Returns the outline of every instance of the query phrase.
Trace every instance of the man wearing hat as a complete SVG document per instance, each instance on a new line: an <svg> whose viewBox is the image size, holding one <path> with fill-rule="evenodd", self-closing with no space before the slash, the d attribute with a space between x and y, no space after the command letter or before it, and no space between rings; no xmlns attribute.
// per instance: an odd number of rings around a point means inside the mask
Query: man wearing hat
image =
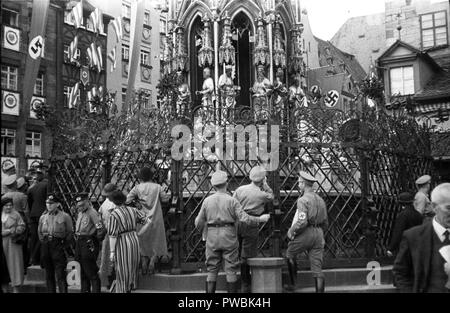
<svg viewBox="0 0 450 313"><path fill-rule="evenodd" d="M240 203L243 209L248 215L255 216L261 216L265 210L265 204L273 200L273 192L266 182L266 172L263 166L254 166L250 172L250 177L251 183L247 185L244 185L236 189L234 196ZM258 243L258 226L244 223L238 223L238 234L241 245L240 247L241 265L242 292L249 292L251 280L250 275L250 268L247 263L247 258L257 257Z"/></svg>
<svg viewBox="0 0 450 313"><path fill-rule="evenodd" d="M206 293L215 293L216 282L220 264L224 261L224 269L226 273L228 292L232 293L236 293L238 289L237 284L237 273L239 269L239 248L236 223L239 221L245 223L256 225L261 222L267 222L270 217L270 214L264 214L258 217L248 215L242 208L238 200L237 200L227 193L227 174L219 170L212 175L211 184L215 187L216 192L205 199L198 215L195 220L196 227L201 231L206 226L206 263L208 274L206 284Z"/></svg>
<svg viewBox="0 0 450 313"><path fill-rule="evenodd" d="M65 245L69 242L73 235L73 226L71 217L61 209L61 201L58 195L54 194L50 194L47 198L46 203L47 211L40 217L38 231L38 235L41 242L41 259L42 265L46 272L46 277L47 291L50 293L56 293L56 282L58 287L60 293L67 293L66 271L67 261L65 250ZM56 274L56 281L55 280L55 272Z"/></svg>
<svg viewBox="0 0 450 313"><path fill-rule="evenodd" d="M315 282L316 292L324 293L325 284L322 269L323 254L325 242L324 237L324 230L328 225L327 211L325 201L313 191L313 185L317 180L308 173L301 171L299 179L299 188L303 195L297 200L297 210L287 235L290 240L286 254L288 261L288 267L290 280L290 284L285 288L288 290L295 290L297 271L296 259L297 255L304 252L308 252L311 268Z"/></svg>
<svg viewBox="0 0 450 313"><path fill-rule="evenodd" d="M430 200L428 196L431 188L431 176L427 175L423 175L416 180L416 185L418 190L414 198L414 208L419 212L425 217L424 221L430 220L434 215Z"/></svg>
<svg viewBox="0 0 450 313"><path fill-rule="evenodd" d="M106 276L108 280L108 289L109 289L114 280L114 276L115 272L113 269L113 265L110 259L110 253L109 236L106 234L104 239L102 243L101 255L100 270L100 274ZM102 222L106 229L108 229L108 223L111 213L116 206L112 201L111 196L113 192L117 190L117 186L113 183L109 183L104 186L102 192L102 196L106 199L99 208L99 212Z"/></svg>
<svg viewBox="0 0 450 313"><path fill-rule="evenodd" d="M40 242L38 236L38 231L39 220L41 216L46 209L46 204L48 184L46 179L44 178L44 174L39 168L33 175L36 181L36 183L31 187L29 189L27 193L28 201L28 205L30 209L30 258L32 264L39 265L40 261Z"/></svg>
<svg viewBox="0 0 450 313"><path fill-rule="evenodd" d="M414 208L413 203L413 195L407 192L404 192L399 195L398 199L398 203L402 206L403 210L398 214L392 234L391 240L388 249L387 254L392 257L397 252L402 238L403 232L415 226L421 225L423 221L423 215Z"/></svg>
<svg viewBox="0 0 450 313"><path fill-rule="evenodd" d="M88 198L88 193L80 193L76 199L76 205L78 213L75 230L76 245L75 252L75 259L80 263L81 273L81 293L91 292L91 287L93 293L100 293L101 289L101 283L98 273L99 269L96 262L99 254L100 241L103 240L106 230L102 222L99 214L93 208L91 203Z"/></svg>

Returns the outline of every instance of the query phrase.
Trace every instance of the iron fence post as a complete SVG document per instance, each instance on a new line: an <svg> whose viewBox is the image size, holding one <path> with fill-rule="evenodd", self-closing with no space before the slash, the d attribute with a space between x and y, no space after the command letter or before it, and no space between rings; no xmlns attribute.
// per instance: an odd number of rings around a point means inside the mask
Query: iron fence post
<svg viewBox="0 0 450 313"><path fill-rule="evenodd" d="M269 205L271 215L272 223L271 221L272 230L273 256L277 257L281 256L281 219L282 213L279 206L280 192L279 165L275 170L270 172L270 184L272 188L274 197L273 201ZM268 119L268 142L271 137L271 125L280 125L280 119L278 115L274 113L273 97L271 97L270 102L271 103L270 110L271 113ZM275 148L280 153L280 147L273 147L274 142L270 142L271 154Z"/></svg>
<svg viewBox="0 0 450 313"><path fill-rule="evenodd" d="M170 273L174 275L181 273L181 261L182 255L181 238L181 224L183 203L182 190L182 170L183 160L178 160L172 159L171 166L172 202L168 214L168 221L170 226L169 233L170 233L169 238L172 248L172 266Z"/></svg>
<svg viewBox="0 0 450 313"><path fill-rule="evenodd" d="M111 154L107 151L106 151L103 156L103 163L102 182L102 190L106 184L110 182L111 182L111 158Z"/></svg>

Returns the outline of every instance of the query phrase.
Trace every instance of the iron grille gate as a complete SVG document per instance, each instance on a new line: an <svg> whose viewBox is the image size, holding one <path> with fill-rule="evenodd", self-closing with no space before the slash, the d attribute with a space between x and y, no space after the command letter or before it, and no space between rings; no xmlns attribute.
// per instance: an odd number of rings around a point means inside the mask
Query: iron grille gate
<svg viewBox="0 0 450 313"><path fill-rule="evenodd" d="M282 256L288 242L286 235L296 210L296 202L299 196L297 177L300 170L306 171L318 178L317 191L324 199L327 205L329 220L329 226L325 233L325 259L350 261L363 258L384 257L394 222L400 208L396 202L396 196L403 191L413 191L415 178L425 173L433 173L432 159L426 156L412 155L380 149L371 148L351 143L344 144L337 139L337 129L349 118L340 112L328 111L319 118L314 109L291 113L295 126L284 127L287 122L282 122L281 135L290 139L280 145L279 165L276 170L268 173L269 185L274 189L275 199L267 208L273 217L260 227L259 253L263 256ZM163 208L172 272L179 273L182 268L197 266L205 260L204 243L200 232L195 229L194 222L204 199L214 191L209 181L212 171L219 167L229 174L229 191L233 191L240 185L249 183L249 173L251 168L261 161L228 161L204 159L173 160L170 154L170 142L166 145L107 153L103 151L52 158L50 174L52 188L62 194L64 209L70 213L76 193L88 190L94 207L98 208L102 202L101 191L106 182L113 181L121 189L127 192L138 182L137 175L141 167L148 166L154 169L155 180L172 193L172 202ZM239 121L245 120L254 115L246 110Z"/></svg>

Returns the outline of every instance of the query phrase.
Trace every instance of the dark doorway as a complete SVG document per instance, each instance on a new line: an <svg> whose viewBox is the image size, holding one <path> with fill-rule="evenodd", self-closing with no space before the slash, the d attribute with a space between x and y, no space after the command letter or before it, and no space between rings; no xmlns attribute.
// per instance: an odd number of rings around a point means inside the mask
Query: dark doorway
<svg viewBox="0 0 450 313"><path fill-rule="evenodd" d="M236 107L246 106L250 106L250 89L252 85L253 78L252 67L252 54L253 46L250 42L250 38L253 34L251 20L242 12L236 15L232 22L233 43L236 53L236 63L237 67L236 71L235 84L241 87L240 95L237 100Z"/></svg>
<svg viewBox="0 0 450 313"><path fill-rule="evenodd" d="M197 43L201 43L201 37L203 28L201 19L198 15L191 27L189 47L189 80L191 95L193 102L193 106L195 107L201 104L201 96L196 95L196 91L201 90L203 82L203 68L199 67L198 60L198 52L202 46Z"/></svg>

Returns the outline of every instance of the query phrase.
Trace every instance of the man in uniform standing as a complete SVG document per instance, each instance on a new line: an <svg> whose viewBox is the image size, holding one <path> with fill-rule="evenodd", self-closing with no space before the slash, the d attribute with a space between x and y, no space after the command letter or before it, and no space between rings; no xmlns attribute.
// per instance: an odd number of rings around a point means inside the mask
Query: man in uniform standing
<svg viewBox="0 0 450 313"><path fill-rule="evenodd" d="M248 215L242 208L238 201L227 193L227 174L219 170L212 174L211 183L216 190L216 193L206 198L203 203L199 213L195 220L196 227L201 231L206 226L206 263L208 274L206 284L206 293L214 293L216 288L216 282L220 264L224 261L224 269L226 273L227 284L229 293L236 293L238 289L237 286L237 274L239 267L239 247L237 235L237 221L250 224L257 226L261 222L267 222L270 217L269 213L258 217Z"/></svg>
<svg viewBox="0 0 450 313"><path fill-rule="evenodd" d="M299 188L303 195L297 200L297 209L291 226L287 235L290 240L286 254L288 261L288 266L290 282L286 289L291 291L295 289L297 272L296 260L296 256L301 253L306 251L309 255L311 269L315 282L316 292L323 293L325 288L324 275L322 271L322 266L324 247L325 243L323 230L328 226L328 221L325 201L313 191L313 185L317 180L312 176L305 172L301 171L299 179Z"/></svg>
<svg viewBox="0 0 450 313"><path fill-rule="evenodd" d="M28 198L28 204L30 211L30 258L31 264L38 265L40 264L40 242L38 236L38 231L39 220L42 214L46 209L46 204L48 184L41 169L37 169L34 175L36 180L36 184L32 185L28 190L27 194Z"/></svg>
<svg viewBox="0 0 450 313"><path fill-rule="evenodd" d="M65 247L73 235L73 226L71 217L66 213L62 211L61 202L58 196L54 194L50 194L46 201L47 211L40 217L38 229L38 235L41 242L41 257L42 265L46 272L47 291L50 293L56 293L55 271L56 273L56 279L60 293L67 293L66 269L67 265L67 260L65 252Z"/></svg>
<svg viewBox="0 0 450 313"><path fill-rule="evenodd" d="M106 230L98 213L93 208L88 198L88 193L80 193L76 199L76 205L78 212L78 217L76 223L76 230L75 232L76 238L75 259L80 263L81 273L81 293L88 293L92 291L94 293L100 293L101 289L101 283L99 275L99 269L96 262L98 257L100 242L104 237L106 233Z"/></svg>
<svg viewBox="0 0 450 313"><path fill-rule="evenodd" d="M418 189L414 199L414 208L420 213L424 216L424 222L430 220L434 215L433 209L428 195L430 191L431 187L431 176L425 175L418 178L415 183Z"/></svg>
<svg viewBox="0 0 450 313"><path fill-rule="evenodd" d="M240 203L244 211L251 216L261 216L265 210L265 204L273 200L273 192L266 182L266 172L263 166L256 166L251 169L249 177L252 183L240 187L236 189L234 196ZM244 223L238 223L238 234L241 245L240 249L241 263L242 292L250 292L251 279L250 276L250 268L247 262L247 258L252 258L257 256L258 244L258 225L251 225Z"/></svg>

